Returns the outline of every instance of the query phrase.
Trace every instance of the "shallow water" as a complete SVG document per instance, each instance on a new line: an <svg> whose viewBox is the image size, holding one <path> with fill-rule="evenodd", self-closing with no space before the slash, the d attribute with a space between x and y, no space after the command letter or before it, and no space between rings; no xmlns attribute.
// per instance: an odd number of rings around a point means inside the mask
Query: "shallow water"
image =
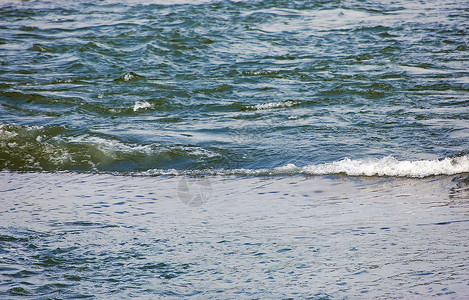
<svg viewBox="0 0 469 300"><path fill-rule="evenodd" d="M164 296L206 298L310 298L317 299L368 298L419 298L464 299L469 291L468 257L469 191L467 178L456 176L434 177L425 179L284 176L268 177L137 177L64 173L3 173L0 177L2 183L0 221L0 297L5 298L20 295L43 299L50 298L94 297L99 298L158 298ZM200 204L189 206L181 192L186 179L189 193L196 195L208 187Z"/></svg>

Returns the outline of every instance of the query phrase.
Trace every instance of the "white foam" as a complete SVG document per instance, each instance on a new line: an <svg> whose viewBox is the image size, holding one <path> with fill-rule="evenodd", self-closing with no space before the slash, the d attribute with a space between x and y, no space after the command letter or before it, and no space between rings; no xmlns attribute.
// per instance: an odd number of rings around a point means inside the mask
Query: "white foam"
<svg viewBox="0 0 469 300"><path fill-rule="evenodd" d="M129 81L133 79L134 78L136 77L131 73L127 73L123 76L123 80L125 81Z"/></svg>
<svg viewBox="0 0 469 300"><path fill-rule="evenodd" d="M285 101L283 102L272 102L259 104L251 106L249 106L249 108L259 110L263 110L272 109L290 107L299 104L299 102L295 101Z"/></svg>
<svg viewBox="0 0 469 300"><path fill-rule="evenodd" d="M117 140L107 139L95 136L84 135L70 138L67 138L67 142L75 143L80 144L86 144L93 145L103 152L112 157L118 152L125 153L139 153L149 155L155 152L157 145L143 145L129 144L118 141Z"/></svg>
<svg viewBox="0 0 469 300"><path fill-rule="evenodd" d="M275 173L286 174L324 175L333 174L344 174L352 176L381 176L404 177L418 177L420 178L435 175L452 175L462 173L469 173L469 155L455 157L448 157L442 160L400 161L390 156L379 159L371 159L353 160L346 158L342 160L329 163L299 167L291 164L275 169Z"/></svg>
<svg viewBox="0 0 469 300"><path fill-rule="evenodd" d="M4 124L0 124L0 142L4 142L17 138L22 135L25 135L31 137L38 135L35 139L39 142L41 141L36 138L39 138L40 134L44 129L46 127L42 126L35 125L29 126L22 126L13 124L11 125Z"/></svg>
<svg viewBox="0 0 469 300"><path fill-rule="evenodd" d="M133 111L135 112L142 109L147 109L152 107L153 106L149 103L145 101L138 101L134 104Z"/></svg>
<svg viewBox="0 0 469 300"><path fill-rule="evenodd" d="M335 162L317 165L312 165L301 168L301 173L317 175L330 174L335 174L344 173L353 176L385 176L408 177L425 177L435 175L451 175L469 172L469 155L465 155L458 157L448 157L442 160L400 161L390 156L379 159L352 160L347 158Z"/></svg>
<svg viewBox="0 0 469 300"><path fill-rule="evenodd" d="M0 124L0 140L7 140L15 137L19 134L10 130L9 129L6 125L2 124Z"/></svg>

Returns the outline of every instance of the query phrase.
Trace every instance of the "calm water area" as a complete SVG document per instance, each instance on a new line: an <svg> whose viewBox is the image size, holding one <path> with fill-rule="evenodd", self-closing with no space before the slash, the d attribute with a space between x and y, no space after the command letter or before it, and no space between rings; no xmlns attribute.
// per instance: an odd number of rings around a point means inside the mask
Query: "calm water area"
<svg viewBox="0 0 469 300"><path fill-rule="evenodd" d="M448 176L419 179L397 178L355 178L342 176L210 177L199 178L173 177L137 177L84 174L0 173L2 183L0 221L0 296L7 299L21 297L34 299L107 298L137 298L254 299L306 299L465 299L468 294L469 189L467 179ZM202 202L190 204L181 192L186 181L193 196L201 195Z"/></svg>

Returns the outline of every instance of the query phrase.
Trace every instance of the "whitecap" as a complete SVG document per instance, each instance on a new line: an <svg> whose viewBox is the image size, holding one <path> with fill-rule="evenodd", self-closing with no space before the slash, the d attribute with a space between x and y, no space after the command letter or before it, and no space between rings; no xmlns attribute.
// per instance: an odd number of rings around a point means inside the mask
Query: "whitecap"
<svg viewBox="0 0 469 300"><path fill-rule="evenodd" d="M152 106L151 104L145 101L137 101L134 106L133 109L134 112L138 111L138 110L151 108Z"/></svg>
<svg viewBox="0 0 469 300"><path fill-rule="evenodd" d="M262 110L273 109L291 107L299 104L299 102L295 101L284 101L282 102L271 102L248 106L249 109Z"/></svg>
<svg viewBox="0 0 469 300"><path fill-rule="evenodd" d="M153 154L157 150L158 146L154 144L148 145L142 145L126 143L117 140L107 139L95 136L83 135L84 136L73 137L66 139L66 142L71 143L82 144L86 144L91 145L110 156L112 158L118 153L139 153L149 155Z"/></svg>
<svg viewBox="0 0 469 300"><path fill-rule="evenodd" d="M354 160L347 158L337 161L321 164L315 164L301 167L291 164L275 168L251 169L228 169L188 170L176 172L166 170L151 170L146 174L157 175L202 175L223 176L230 175L253 176L295 175L324 175L345 174L349 176L364 176L401 177L422 178L431 176L448 175L453 175L465 173L469 173L469 155L449 157L440 160L436 160L400 161L391 156L389 156L379 159L371 158Z"/></svg>
<svg viewBox="0 0 469 300"><path fill-rule="evenodd" d="M384 176L407 177L425 177L435 175L451 175L469 172L469 155L455 157L449 157L439 160L400 161L391 156L386 157L379 159L368 159L354 160L346 158L342 160L324 164L304 166L300 169L300 173L307 174L316 175L337 174L344 173L351 176Z"/></svg>

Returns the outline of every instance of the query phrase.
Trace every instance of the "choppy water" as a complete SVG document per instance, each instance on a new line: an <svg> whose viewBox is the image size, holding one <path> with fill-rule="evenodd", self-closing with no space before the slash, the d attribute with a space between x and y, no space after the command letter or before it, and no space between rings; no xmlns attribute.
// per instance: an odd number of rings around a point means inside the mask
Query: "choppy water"
<svg viewBox="0 0 469 300"><path fill-rule="evenodd" d="M242 169L253 171L293 165L300 169L350 159L355 162L383 159L390 156L400 162L457 158L455 171L437 168L429 174L468 172L469 127L468 26L469 14L466 1L394 1L390 3L375 1L110 1L8 1L0 6L0 168L10 170L56 170L166 173L173 169L179 172L223 172Z"/></svg>

